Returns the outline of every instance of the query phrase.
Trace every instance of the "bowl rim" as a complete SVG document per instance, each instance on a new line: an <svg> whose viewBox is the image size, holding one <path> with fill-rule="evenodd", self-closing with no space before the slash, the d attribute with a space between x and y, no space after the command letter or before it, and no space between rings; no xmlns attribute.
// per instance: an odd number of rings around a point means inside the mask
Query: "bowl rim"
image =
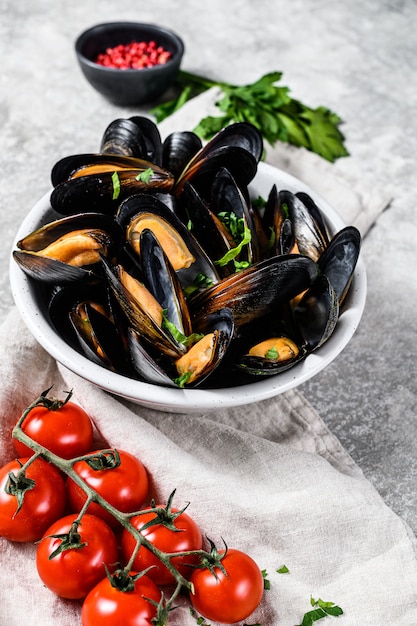
<svg viewBox="0 0 417 626"><path fill-rule="evenodd" d="M58 336L49 321L44 317L42 309L34 297L36 285L18 266L11 254L9 272L12 295L20 316L35 339L49 354L65 367L85 380L106 391L148 408L171 413L197 413L208 412L218 409L237 407L268 399L290 390L307 381L324 369L341 353L357 329L365 307L367 284L366 271L363 259L360 253L349 292L347 297L349 305L343 312L333 333L326 343L295 366L273 377L268 377L241 386L218 389L182 389L163 387L150 383L134 380L113 372L92 362L77 352ZM266 194L265 184L280 179L280 189L286 187L293 191L306 191L319 205L336 231L347 225L330 204L299 179L267 163L259 163L257 174L249 187L254 195ZM41 220L50 211L49 190L30 210L18 229L12 249L16 249L17 241L40 225Z"/></svg>
<svg viewBox="0 0 417 626"><path fill-rule="evenodd" d="M185 50L185 44L181 37L175 32L167 27L152 23L128 21L116 21L112 22L105 22L94 25L86 29L78 35L75 41L75 50L79 59L89 67L103 72L120 74L128 72L129 74L139 72L142 74L158 72L181 60ZM166 63L153 66L149 68L131 68L123 69L107 67L99 64L87 57L82 51L82 46L87 39L97 30L101 29L105 30L107 27L111 27L124 29L133 28L141 28L157 33L161 33L170 38L175 44L177 49Z"/></svg>

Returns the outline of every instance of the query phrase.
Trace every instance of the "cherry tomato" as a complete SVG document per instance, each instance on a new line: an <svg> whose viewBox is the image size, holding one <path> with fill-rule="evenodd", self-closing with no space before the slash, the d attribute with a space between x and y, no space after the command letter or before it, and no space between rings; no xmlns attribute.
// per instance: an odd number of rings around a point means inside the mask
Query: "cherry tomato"
<svg viewBox="0 0 417 626"><path fill-rule="evenodd" d="M156 616L157 608L149 600L159 603L161 596L161 592L157 587L147 576L144 575L134 581L134 589L130 591L122 591L112 585L109 579L105 578L92 589L83 602L81 617L83 626L114 626L118 624L125 626L152 626L152 619ZM136 572L131 572L132 576L136 576Z"/></svg>
<svg viewBox="0 0 417 626"><path fill-rule="evenodd" d="M93 426L89 415L76 403L69 401L63 403L55 400L46 406L40 405L32 408L22 423L22 430L35 441L62 458L68 459L83 455L91 450L93 439ZM31 456L34 452L23 443L14 438L14 445L17 452L20 456Z"/></svg>
<svg viewBox="0 0 417 626"><path fill-rule="evenodd" d="M109 503L119 510L126 513L139 510L147 497L149 486L148 476L145 467L136 457L125 451L116 450L121 463L117 464L115 452L103 451L98 450L93 454L99 458L99 466L103 469L95 469L85 460L77 462L73 466L75 471L101 496ZM86 499L85 492L72 480L68 478L67 485L68 498L72 510L78 512L82 507ZM88 508L88 512L102 518L113 527L118 524L114 517L97 503L91 503ZM101 451L105 455L100 455Z"/></svg>
<svg viewBox="0 0 417 626"><path fill-rule="evenodd" d="M218 566L214 568L216 577L207 569L194 569L190 580L194 587L194 594L190 594L190 600L196 610L205 618L225 624L232 624L242 621L252 614L262 599L264 586L262 573L253 559L245 553L235 549L229 549L221 562L227 573L227 577ZM220 555L225 551L219 551Z"/></svg>
<svg viewBox="0 0 417 626"><path fill-rule="evenodd" d="M142 531L143 535L156 547L162 551L168 553L181 552L202 549L202 537L199 527L190 516L183 512L172 521L178 531L171 530L161 523L153 525ZM146 573L156 584L161 585L172 584L175 580L173 576L165 566L146 547L141 546L132 565L134 569L143 570L149 567L154 566ZM186 564L197 563L197 558L193 556L174 557L171 562L185 578L190 578L193 569ZM136 544L136 540L128 530L124 529L121 540L122 553L124 562L128 562ZM131 518L132 525L139 530L148 522L156 518L156 513L151 511ZM170 513L177 513L179 509L169 508Z"/></svg>
<svg viewBox="0 0 417 626"><path fill-rule="evenodd" d="M65 484L61 474L53 465L40 458L35 459L25 471L25 475L30 485L24 492L23 502L19 511L17 512L19 503L16 495L10 494L6 490L10 484L9 473L17 476L19 471L28 458L20 458L9 462L0 469L0 535L12 541L19 542L32 542L40 539L51 523L63 515L66 504L66 497ZM22 485L20 479L18 485Z"/></svg>
<svg viewBox="0 0 417 626"><path fill-rule="evenodd" d="M94 586L106 576L104 564L109 568L117 562L118 556L118 547L115 535L110 527L101 519L88 513L83 516L74 536L70 534L73 522L77 519L77 514L70 514L58 520L48 528L38 546L36 556L36 564L39 576L46 587L59 596L69 599L83 599ZM68 547L51 558L51 556L67 540L75 547ZM59 538L55 535L64 535L64 538Z"/></svg>

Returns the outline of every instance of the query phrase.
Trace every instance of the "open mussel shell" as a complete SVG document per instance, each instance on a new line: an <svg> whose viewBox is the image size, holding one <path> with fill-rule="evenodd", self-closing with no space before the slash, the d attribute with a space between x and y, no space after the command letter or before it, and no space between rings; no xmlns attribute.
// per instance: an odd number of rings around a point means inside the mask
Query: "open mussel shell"
<svg viewBox="0 0 417 626"><path fill-rule="evenodd" d="M130 328L128 332L129 347L133 365L140 376L145 380L154 384L175 387L185 387L194 388L199 386L209 378L219 369L227 352L234 333L234 321L230 310L224 309L209 316L202 321L197 331L205 336L200 341L193 344L181 359L187 361L183 366L192 377L186 376L182 384L180 371L176 369L174 361L168 360L151 346L146 346L138 333Z"/></svg>
<svg viewBox="0 0 417 626"><path fill-rule="evenodd" d="M20 250L33 251L37 252L43 249L61 237L76 230L87 229L101 230L109 235L109 244L116 245L121 241L122 232L118 224L112 219L101 213L90 212L76 214L57 219L50 222L33 231L18 241L16 245Z"/></svg>
<svg viewBox="0 0 417 626"><path fill-rule="evenodd" d="M113 215L121 201L130 195L143 191L170 191L174 184L174 177L170 172L146 160L119 155L107 154L84 154L66 157L57 162L52 170L51 177L54 188L51 193L50 199L51 205L59 214L66 215L86 211L95 211ZM152 171L149 180L143 180L142 175L148 170Z"/></svg>
<svg viewBox="0 0 417 626"><path fill-rule="evenodd" d="M162 163L164 167L178 178L188 163L202 147L202 142L199 136L192 131L175 131L166 137L163 143L162 150Z"/></svg>
<svg viewBox="0 0 417 626"><path fill-rule="evenodd" d="M162 386L175 387L179 386L174 382L175 374L170 360L166 359L163 355L155 353L151 354L152 350L151 345L144 346L139 333L132 328L130 326L127 331L129 352L132 363L135 370L142 380L151 383ZM171 376L166 372L171 369Z"/></svg>
<svg viewBox="0 0 417 626"><path fill-rule="evenodd" d="M263 152L263 139L261 134L255 126L246 122L238 122L225 127L209 141L190 159L177 179L175 187L175 193L178 197L182 192L186 180L191 181L198 190L204 197L209 198L212 183L215 175L220 167L227 167L241 188L245 188L255 176L258 164Z"/></svg>
<svg viewBox="0 0 417 626"><path fill-rule="evenodd" d="M282 212L283 216L288 218L292 225L295 239L299 252L307 256L316 261L324 251L328 243L327 235L323 233L321 226L321 222L317 222L316 213L312 214L309 208L313 201L305 203L302 197L287 190L282 190L278 192L278 198L276 210ZM280 236L277 231L275 236Z"/></svg>
<svg viewBox="0 0 417 626"><path fill-rule="evenodd" d="M238 245L243 235L243 228L248 229L251 235L250 240L247 245L243 246L242 251L237 258L238 261L246 261L251 264L260 261L260 252L254 224L250 210L250 206L243 193L237 184L235 179L227 168L221 167L215 178L212 186L210 208L212 212L223 221L228 219L232 216L237 222L241 224L241 228L235 240L233 240L234 235L233 231L231 232L232 240L232 248Z"/></svg>
<svg viewBox="0 0 417 626"><path fill-rule="evenodd" d="M45 225L29 234L17 242L18 250L13 251L13 257L25 273L35 280L54 285L65 285L77 282L90 283L101 281L100 264L100 255L111 255L117 244L121 234L118 225L101 214L81 214L56 220Z"/></svg>
<svg viewBox="0 0 417 626"><path fill-rule="evenodd" d="M291 308L291 303L287 302L280 306L276 307L263 317L239 328L235 343L233 360L230 366L243 374L259 377L272 376L291 368L305 358L306 352L300 340L300 336L294 326L294 320Z"/></svg>
<svg viewBox="0 0 417 626"><path fill-rule="evenodd" d="M207 142L195 159L199 161L202 156L206 156L218 150L227 147L238 147L243 149L252 155L258 163L263 155L263 140L262 135L256 127L247 122L236 122L225 127L221 130L211 139Z"/></svg>
<svg viewBox="0 0 417 626"><path fill-rule="evenodd" d="M126 347L122 339L121 332L110 313L99 307L93 301L80 302L70 313L69 317L82 352L92 361L111 370L125 375L130 373L126 351Z"/></svg>
<svg viewBox="0 0 417 626"><path fill-rule="evenodd" d="M186 365L192 373L192 377L186 382L185 386L190 387L195 387L199 386L221 370L221 366L226 356L234 334L235 329L234 318L230 309L226 307L214 312L199 320L194 327L195 332L201 333L205 336L190 348L188 352L180 359L189 365ZM177 369L179 369L179 361L176 362ZM207 343L206 339L210 339L210 344Z"/></svg>
<svg viewBox="0 0 417 626"><path fill-rule="evenodd" d="M183 289L191 289L201 274L212 284L220 279L215 267L196 239L190 232L175 213L163 202L152 194L137 194L122 202L116 215L116 220L125 231L127 240L140 257L140 234L144 228L152 230L177 273Z"/></svg>
<svg viewBox="0 0 417 626"><path fill-rule="evenodd" d="M336 292L341 307L351 284L353 275L359 256L361 244L361 235L357 228L351 226L347 226L338 232L333 238L318 260L318 264L321 270L328 278Z"/></svg>
<svg viewBox="0 0 417 626"><path fill-rule="evenodd" d="M122 276L124 269L119 265L114 266L104 258L102 260L104 271L111 289L128 323L140 336L147 343L167 356L173 358L177 358L185 352L185 348L183 344L178 341L167 328L160 323L151 315L148 302L149 298L142 295L140 299L122 283Z"/></svg>
<svg viewBox="0 0 417 626"><path fill-rule="evenodd" d="M30 277L35 280L46 284L59 286L71 284L78 282L93 284L102 280L101 275L94 270L81 267L75 267L54 259L46 257L38 256L30 252L13 250L13 257L22 270Z"/></svg>
<svg viewBox="0 0 417 626"><path fill-rule="evenodd" d="M307 352L312 352L324 344L333 332L337 323L339 315L339 302L337 294L327 276L323 274L318 277L314 283L306 292L294 307L293 312L295 322L301 336L303 344Z"/></svg>
<svg viewBox="0 0 417 626"><path fill-rule="evenodd" d="M257 162L254 156L250 152L239 146L223 146L203 155L197 160L198 155L188 164L177 180L173 191L178 198L181 194L186 180L190 181L204 198L209 200L211 193L212 184L217 173L221 167L227 168L231 173L240 187L245 188L252 180L256 174L257 168Z"/></svg>
<svg viewBox="0 0 417 626"><path fill-rule="evenodd" d="M191 183L186 181L184 185L183 191L178 202L176 211L183 223L188 225L189 229L204 250L208 257L214 260L221 259L234 245L232 237L230 233L223 223L211 209L209 203L205 201ZM217 265L216 270L221 278L234 273L235 268L232 262L222 266Z"/></svg>
<svg viewBox="0 0 417 626"><path fill-rule="evenodd" d="M301 255L282 255L266 259L226 278L193 298L189 304L192 321L201 319L219 309L227 307L232 311L236 327L246 324L267 314L275 306L287 302L311 286L316 278L318 271L317 265L310 259Z"/></svg>
<svg viewBox="0 0 417 626"><path fill-rule="evenodd" d="M166 312L166 317L183 335L188 336L192 334L191 322L184 293L177 275L170 262L152 231L145 229L140 236L140 253L141 265L148 289Z"/></svg>

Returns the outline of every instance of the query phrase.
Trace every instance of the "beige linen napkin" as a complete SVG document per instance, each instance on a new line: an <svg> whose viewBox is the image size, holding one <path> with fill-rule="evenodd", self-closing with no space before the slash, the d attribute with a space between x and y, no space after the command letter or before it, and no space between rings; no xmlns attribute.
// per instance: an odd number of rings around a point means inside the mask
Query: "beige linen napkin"
<svg viewBox="0 0 417 626"><path fill-rule="evenodd" d="M3 464L12 457L11 429L23 409L45 388L54 385L54 395L61 396L69 389L73 389L75 398L92 416L100 434L110 445L125 449L138 456L146 466L151 477L152 496L164 501L173 489L177 489L175 503L181 507L190 502L188 511L200 525L204 533L220 544L222 536L230 546L247 551L268 574L271 586L258 610L246 623L264 626L294 626L310 608L310 595L340 604L345 614L336 621L344 626L380 626L387 624L410 626L417 624L417 577L416 540L407 525L389 509L315 411L296 389L275 398L245 407L191 415L155 412L111 396L59 365L37 344L13 308L0 329L0 460ZM80 603L61 600L41 585L35 566L33 545L15 545L0 539L0 624L11 626L75 626L80 623ZM363 190L357 191L331 177L331 168L304 151L295 152L283 145L279 151L279 158L298 167L298 176L308 183L309 171L318 181L326 171L329 194L350 188L350 224L369 210ZM213 94L205 94L162 126L165 135L173 128L193 127L193 113L200 118L209 111ZM182 607L174 611L170 623L174 626L196 626L187 608ZM383 207L384 199L378 199L363 224L364 232ZM288 575L276 572L284 563L289 569ZM324 623L332 624L337 619L329 616ZM331 202L330 195L316 188Z"/></svg>

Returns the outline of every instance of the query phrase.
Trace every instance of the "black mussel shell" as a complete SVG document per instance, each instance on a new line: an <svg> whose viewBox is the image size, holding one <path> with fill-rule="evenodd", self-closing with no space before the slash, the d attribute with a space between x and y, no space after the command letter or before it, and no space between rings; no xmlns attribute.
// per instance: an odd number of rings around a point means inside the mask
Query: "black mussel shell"
<svg viewBox="0 0 417 626"><path fill-rule="evenodd" d="M357 228L352 226L348 226L337 232L319 259L318 262L320 269L328 278L336 292L339 300L339 304L342 305L350 286L358 259L361 245L361 235Z"/></svg>
<svg viewBox="0 0 417 626"><path fill-rule="evenodd" d="M59 218L44 225L19 240L16 245L20 250L35 251L40 251L64 235L76 230L85 229L99 229L108 234L108 245L117 246L122 239L122 231L117 223L111 218L101 213L89 212L76 214Z"/></svg>
<svg viewBox="0 0 417 626"><path fill-rule="evenodd" d="M281 210L286 217L292 222L295 239L300 253L308 256L316 262L325 249L327 244L327 237L323 236L320 223L318 224L308 207L299 196L287 190L281 190L278 194L278 198Z"/></svg>
<svg viewBox="0 0 417 626"><path fill-rule="evenodd" d="M50 199L51 205L59 214L66 215L86 211L95 211L113 215L121 201L135 193L146 191L169 191L173 188L174 178L172 174L156 165L144 160L114 155L97 155L87 154L64 158L56 164L52 172L52 180L54 187ZM147 169L152 171L149 181L140 177ZM115 186L115 174L117 174L117 185Z"/></svg>
<svg viewBox="0 0 417 626"><path fill-rule="evenodd" d="M263 154L263 137L259 130L253 125L247 122L237 122L225 127L216 134L202 149L200 155L207 155L218 150L219 148L228 147L240 147L251 154L258 164Z"/></svg>
<svg viewBox="0 0 417 626"><path fill-rule="evenodd" d="M135 124L142 136L145 148L145 151L140 155L136 155L162 168L162 139L157 125L149 118L142 116L133 116L128 119Z"/></svg>
<svg viewBox="0 0 417 626"><path fill-rule="evenodd" d="M146 308L146 303L135 299L122 283L119 277L120 270L120 266L114 266L103 257L102 262L104 271L113 294L118 303L121 310L126 318L127 324L133 328L147 344L151 345L155 349L172 358L179 358L185 351L185 346L177 340L167 328L164 328L155 321Z"/></svg>
<svg viewBox="0 0 417 626"><path fill-rule="evenodd" d="M178 387L174 381L175 375L171 361L165 358L162 354L153 353L152 348L149 344L145 346L141 340L139 333L128 327L128 343L131 360L135 370L144 381L162 386L173 387ZM171 376L166 372L171 369Z"/></svg>
<svg viewBox="0 0 417 626"><path fill-rule="evenodd" d="M244 195L230 172L227 168L221 167L213 182L212 186L210 207L212 212L218 217L222 216L222 221L232 215L238 220L242 221L243 226L249 230L251 237L247 245L243 246L242 250L237 259L239 261L246 261L251 264L260 261L260 252L254 223L249 205ZM241 231L236 240L233 241L232 247L238 246L243 234ZM234 236L232 231L231 236Z"/></svg>
<svg viewBox="0 0 417 626"><path fill-rule="evenodd" d="M325 343L332 334L338 321L339 313L339 303L337 295L332 285L326 276L323 274L318 277L314 283L306 292L294 308L293 312L296 325L302 338L304 347L308 352L312 352Z"/></svg>
<svg viewBox="0 0 417 626"><path fill-rule="evenodd" d="M217 310L226 307L231 309L236 327L246 324L267 314L274 307L287 302L311 286L316 278L318 271L317 265L310 259L301 255L283 255L266 259L226 278L198 295L190 301L189 306L193 323Z"/></svg>
<svg viewBox="0 0 417 626"><path fill-rule="evenodd" d="M33 279L49 285L70 285L78 282L91 284L99 282L102 280L99 266L97 272L95 266L89 266L89 269L82 267L76 267L52 258L39 256L34 253L26 251L18 251L14 250L12 254L13 258L24 272Z"/></svg>
<svg viewBox="0 0 417 626"><path fill-rule="evenodd" d="M183 335L188 336L192 334L191 321L184 293L177 275L159 243L152 231L145 229L141 234L140 238L141 264L146 283L150 291L155 298L166 312L166 317Z"/></svg>
<svg viewBox="0 0 417 626"><path fill-rule="evenodd" d="M210 259L217 260L222 258L234 245L231 235L220 219L213 213L208 202L204 201L192 184L186 181L184 185L183 192L178 201L176 211L180 218L197 240ZM232 262L225 265L215 267L220 277L224 277L234 272L235 268Z"/></svg>
<svg viewBox="0 0 417 626"><path fill-rule="evenodd" d="M162 156L162 165L169 171L173 173L176 178L178 178L189 162L202 147L202 142L199 136L191 131L176 131L167 136L163 143Z"/></svg>
<svg viewBox="0 0 417 626"><path fill-rule="evenodd" d="M175 184L174 191L175 195L180 196L184 186L185 181L190 181L204 198L208 200L210 199L212 185L215 177L221 167L227 168L235 179L240 188L245 189L256 175L257 167L257 162L254 156L249 152L240 146L235 146L222 146L213 151L196 156L185 168Z"/></svg>
<svg viewBox="0 0 417 626"><path fill-rule="evenodd" d="M136 123L130 119L120 118L112 121L106 129L103 134L100 146L100 153L105 154L117 154L125 156L145 159L147 153L145 141L142 132Z"/></svg>

